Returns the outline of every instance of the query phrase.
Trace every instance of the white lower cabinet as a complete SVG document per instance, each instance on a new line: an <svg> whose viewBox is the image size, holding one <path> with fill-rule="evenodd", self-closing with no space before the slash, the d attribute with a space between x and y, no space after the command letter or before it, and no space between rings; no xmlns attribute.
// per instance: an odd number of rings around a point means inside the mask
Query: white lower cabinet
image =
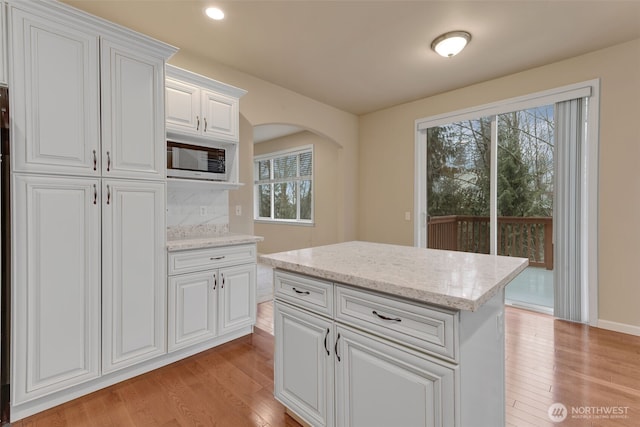
<svg viewBox="0 0 640 427"><path fill-rule="evenodd" d="M102 312L103 319L102 336L102 371L106 373L130 366L166 353L166 234L166 225L163 213L165 208L165 184L157 182L114 180L103 180L103 221Z"/></svg>
<svg viewBox="0 0 640 427"><path fill-rule="evenodd" d="M361 426L365 427L412 426L454 426L455 367L375 336L336 324L328 319L293 307L284 302L276 301L274 314L275 330L275 396L286 406L313 426Z"/></svg>
<svg viewBox="0 0 640 427"><path fill-rule="evenodd" d="M181 275L169 278L168 303L168 327L169 352L194 344L214 338L216 334L217 304L217 278L215 272L206 271L202 272Z"/></svg>
<svg viewBox="0 0 640 427"><path fill-rule="evenodd" d="M219 272L220 281L219 298L219 317L218 326L220 335L223 335L233 330L247 326L251 326L255 323L256 309L256 264L245 265L222 268Z"/></svg>
<svg viewBox="0 0 640 427"><path fill-rule="evenodd" d="M14 272L12 280L14 293L12 330L13 356L12 405L22 404L87 382L109 372L149 359L166 352L165 326L166 260L165 254L164 183L14 174L13 230Z"/></svg>
<svg viewBox="0 0 640 427"><path fill-rule="evenodd" d="M332 321L296 308L276 300L274 310L275 362L275 372L274 385L276 398L302 418L315 426L332 426L334 417L334 348L334 326Z"/></svg>
<svg viewBox="0 0 640 427"><path fill-rule="evenodd" d="M328 281L276 270L274 281L276 298L274 311L275 359L274 396L294 413L313 426L386 427L392 426L413 427L442 427L459 426L456 401L457 385L459 381L459 365L431 353L416 349L416 341L403 345L400 333L410 333L417 337L416 330L423 329L435 334L439 329L432 326L441 322L441 339L447 347L454 345L448 341L457 337L457 324L447 311L401 301L331 283L335 290L330 291ZM335 305L335 311L325 309L322 305L312 304L322 292L310 292L314 289L324 289L336 299L328 304ZM345 309L368 316L369 322L351 322ZM389 325L390 329L386 332L383 325Z"/></svg>
<svg viewBox="0 0 640 427"><path fill-rule="evenodd" d="M275 318L275 397L294 413L313 426L386 427L392 426L411 427L495 427L505 425L504 326L504 291L500 290L475 311L457 310L304 275L276 269L274 274Z"/></svg>
<svg viewBox="0 0 640 427"><path fill-rule="evenodd" d="M40 397L100 377L100 263L101 205L99 201L100 180L89 178L58 178L17 175L13 175L13 233L12 240L13 262L12 359L12 404L27 402Z"/></svg>
<svg viewBox="0 0 640 427"><path fill-rule="evenodd" d="M455 425L454 419L455 367L384 340L343 326L337 326L336 361L336 426L386 427L393 426L415 427L451 426Z"/></svg>
<svg viewBox="0 0 640 427"><path fill-rule="evenodd" d="M255 244L188 250L169 253L168 310L168 350L171 352L245 329L249 330L255 324L256 308L256 265ZM242 264L235 265L236 261Z"/></svg>

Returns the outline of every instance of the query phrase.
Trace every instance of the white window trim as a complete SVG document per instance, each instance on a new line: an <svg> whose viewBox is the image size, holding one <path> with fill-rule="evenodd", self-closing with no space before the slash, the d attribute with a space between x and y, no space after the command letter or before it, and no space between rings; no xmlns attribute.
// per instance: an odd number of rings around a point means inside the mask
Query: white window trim
<svg viewBox="0 0 640 427"><path fill-rule="evenodd" d="M315 225L314 219L315 205L315 157L314 146L311 144L268 153L254 156L253 160L254 176L253 182L254 214L254 222L259 223L304 226L311 226ZM268 160L291 155L295 155L311 151L312 161L311 186L311 219L281 219L261 217L259 215L258 182L258 168L257 163L262 160ZM300 217L300 202L299 187L297 186L296 200L298 201L297 206L297 216ZM284 182L288 182L293 181L290 179L280 179L271 181L271 183ZM274 213L273 196L271 202L271 213ZM298 162L298 176L300 166Z"/></svg>
<svg viewBox="0 0 640 427"><path fill-rule="evenodd" d="M595 79L553 89L433 116L415 120L415 153L414 163L415 167L414 188L414 246L426 248L426 220L427 214L426 185L426 164L427 146L426 129L455 122L502 114L513 111L527 109L583 97L589 97L587 146L583 151L583 162L584 168L581 174L584 180L583 212L585 212L583 233L581 237L585 243L582 255L583 277L587 278L585 287L588 291L589 310L588 321L591 326L598 326L598 191L600 80Z"/></svg>

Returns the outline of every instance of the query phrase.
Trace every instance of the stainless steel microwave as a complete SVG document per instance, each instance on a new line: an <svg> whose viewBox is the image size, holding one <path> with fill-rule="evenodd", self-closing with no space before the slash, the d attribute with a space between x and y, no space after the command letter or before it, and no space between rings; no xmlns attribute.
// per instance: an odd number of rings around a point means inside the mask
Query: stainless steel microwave
<svg viewBox="0 0 640 427"><path fill-rule="evenodd" d="M167 177L221 181L227 181L226 158L226 152L224 148L214 147L189 143L167 141Z"/></svg>

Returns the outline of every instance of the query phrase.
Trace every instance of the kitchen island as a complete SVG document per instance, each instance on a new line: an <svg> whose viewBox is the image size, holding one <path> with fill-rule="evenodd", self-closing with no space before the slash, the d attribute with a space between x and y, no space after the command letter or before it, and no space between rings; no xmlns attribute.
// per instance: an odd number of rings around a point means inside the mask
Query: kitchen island
<svg viewBox="0 0 640 427"><path fill-rule="evenodd" d="M504 425L504 287L528 265L527 259L437 250L363 242L349 242L261 256L261 261L274 267L275 397L298 417L313 426L455 426L494 427Z"/></svg>

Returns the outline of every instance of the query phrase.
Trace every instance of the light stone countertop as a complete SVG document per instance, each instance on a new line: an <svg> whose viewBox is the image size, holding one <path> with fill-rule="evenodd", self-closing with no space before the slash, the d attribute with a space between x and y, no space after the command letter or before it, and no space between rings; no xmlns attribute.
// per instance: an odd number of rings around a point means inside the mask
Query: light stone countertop
<svg viewBox="0 0 640 427"><path fill-rule="evenodd" d="M224 234L196 237L184 237L169 239L167 241L167 247L168 251L176 251L194 249L235 245L253 243L255 243L263 240L263 237L258 236L232 233L224 233Z"/></svg>
<svg viewBox="0 0 640 427"><path fill-rule="evenodd" d="M273 267L410 299L455 309L475 311L528 266L528 259L520 258L468 253L356 241L259 256L259 261Z"/></svg>

